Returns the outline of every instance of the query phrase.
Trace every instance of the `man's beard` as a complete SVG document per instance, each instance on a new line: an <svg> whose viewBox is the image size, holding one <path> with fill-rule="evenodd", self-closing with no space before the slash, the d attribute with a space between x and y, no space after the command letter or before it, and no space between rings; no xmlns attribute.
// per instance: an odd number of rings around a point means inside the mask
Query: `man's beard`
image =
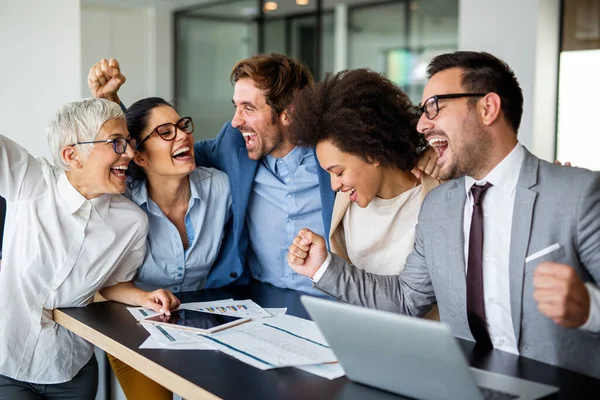
<svg viewBox="0 0 600 400"><path fill-rule="evenodd" d="M457 136L463 139L461 143L453 148L459 151L452 151L452 158L445 171L440 170L440 179L443 180L457 179L463 176L479 176L481 172L485 170L489 152L492 146L491 139L482 128L481 124L476 120L475 116L470 114L464 121L464 128L461 133ZM450 142L447 147L450 149Z"/></svg>

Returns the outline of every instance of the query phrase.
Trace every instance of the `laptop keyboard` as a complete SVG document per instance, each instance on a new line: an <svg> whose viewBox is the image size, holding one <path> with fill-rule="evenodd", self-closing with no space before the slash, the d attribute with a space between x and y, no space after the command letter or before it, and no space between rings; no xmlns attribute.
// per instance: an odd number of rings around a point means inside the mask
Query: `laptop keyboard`
<svg viewBox="0 0 600 400"><path fill-rule="evenodd" d="M484 387L478 387L482 395L484 400L509 400L518 399L520 396L488 388Z"/></svg>

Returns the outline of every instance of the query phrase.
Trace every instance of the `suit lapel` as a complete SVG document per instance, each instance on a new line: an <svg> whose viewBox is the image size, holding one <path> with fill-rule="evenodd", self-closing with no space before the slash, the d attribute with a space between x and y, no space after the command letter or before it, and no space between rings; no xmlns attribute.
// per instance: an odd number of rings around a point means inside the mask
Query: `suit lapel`
<svg viewBox="0 0 600 400"><path fill-rule="evenodd" d="M447 234L445 238L448 249L454 249L461 250L454 254L454 258L449 260L456 270L454 272L466 278L465 270L464 247L464 207L467 200L464 185L464 177L454 181L454 187L449 190L447 194L447 204L444 224Z"/></svg>
<svg viewBox="0 0 600 400"><path fill-rule="evenodd" d="M532 225L533 211L537 193L529 188L537 184L537 174L540 161L525 149L525 156L516 188L511 235L509 266L510 292L510 299L512 319L515 332L516 343L519 344L521 325L525 260L528 248Z"/></svg>
<svg viewBox="0 0 600 400"><path fill-rule="evenodd" d="M346 211L350 205L350 201L348 193L340 192L336 194L332 218L330 233L330 239L334 233L342 221L344 214L345 216Z"/></svg>
<svg viewBox="0 0 600 400"><path fill-rule="evenodd" d="M337 232L339 227L341 229L342 220L351 203L349 197L348 193L338 192L335 197L335 203L334 203L331 227L329 234L329 244L331 252L339 255L348 261L349 261L346 246L341 246L338 239L342 234L342 232Z"/></svg>
<svg viewBox="0 0 600 400"><path fill-rule="evenodd" d="M452 282L451 286L454 293L450 296L453 300L453 308L464 325L467 326L466 301L466 274L464 252L464 214L465 202L467 201L465 187L464 178L460 178L451 183L455 186L450 188L447 193L447 203L445 207L444 217L439 222L440 230L443 234L442 243L442 249L447 249L447 259L442 267L447 270L444 276L446 282ZM457 322L462 325L457 317ZM442 286L448 284L442 282Z"/></svg>
<svg viewBox="0 0 600 400"><path fill-rule="evenodd" d="M247 209L249 199L251 194L251 190L258 165L258 162L248 158L246 147L240 147L238 153L239 166L238 171L238 180L237 182L238 188L237 192L238 196L236 203L237 213L242 219L239 225L241 227L245 224L245 216ZM241 233L241 229L238 231Z"/></svg>
<svg viewBox="0 0 600 400"><path fill-rule="evenodd" d="M322 208L321 211L324 227L325 237L329 247L329 239L331 224L333 210L336 194L331 188L329 173L321 168L317 157L316 156L316 152L313 148L314 159L316 164L319 186L319 191L321 199L321 204Z"/></svg>

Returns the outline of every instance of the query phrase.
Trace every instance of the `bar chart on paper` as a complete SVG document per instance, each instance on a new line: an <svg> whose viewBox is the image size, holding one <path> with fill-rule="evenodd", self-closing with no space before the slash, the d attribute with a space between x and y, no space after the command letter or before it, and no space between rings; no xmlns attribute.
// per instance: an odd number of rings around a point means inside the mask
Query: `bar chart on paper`
<svg viewBox="0 0 600 400"><path fill-rule="evenodd" d="M198 311L202 311L212 313L216 313L227 314L233 312L249 311L247 306L242 304L237 304L239 305L232 305L224 307L223 306L217 307L215 307L199 308Z"/></svg>
<svg viewBox="0 0 600 400"><path fill-rule="evenodd" d="M180 308L184 308L209 313L227 315L254 319L259 318L272 317L269 313L251 300L228 300L199 303L192 303L182 304Z"/></svg>

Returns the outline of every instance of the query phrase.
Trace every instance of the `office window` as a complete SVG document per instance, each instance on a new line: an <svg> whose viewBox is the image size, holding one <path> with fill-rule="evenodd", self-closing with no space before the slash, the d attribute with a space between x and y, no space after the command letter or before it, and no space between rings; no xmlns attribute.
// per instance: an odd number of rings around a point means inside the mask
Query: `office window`
<svg viewBox="0 0 600 400"><path fill-rule="evenodd" d="M559 79L557 129L557 157L561 162L570 161L574 165L600 171L600 160L592 144L598 135L598 128L596 123L590 122L594 115L600 89L600 20L600 0L564 0L563 7L563 24L562 28L563 40L561 45Z"/></svg>

